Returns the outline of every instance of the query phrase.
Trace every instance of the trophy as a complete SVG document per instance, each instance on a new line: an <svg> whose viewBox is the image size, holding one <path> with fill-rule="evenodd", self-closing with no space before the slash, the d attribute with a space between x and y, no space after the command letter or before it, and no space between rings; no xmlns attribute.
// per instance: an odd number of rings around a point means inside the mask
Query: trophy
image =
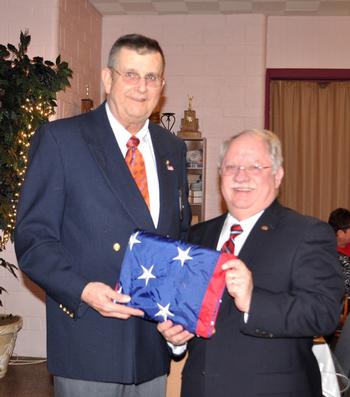
<svg viewBox="0 0 350 397"><path fill-rule="evenodd" d="M187 138L201 138L201 133L199 130L199 125L198 118L196 118L196 113L193 109L192 106L193 96L188 96L189 101L188 104L188 109L184 111L184 118L181 119L181 128L177 135L182 138L186 139Z"/></svg>

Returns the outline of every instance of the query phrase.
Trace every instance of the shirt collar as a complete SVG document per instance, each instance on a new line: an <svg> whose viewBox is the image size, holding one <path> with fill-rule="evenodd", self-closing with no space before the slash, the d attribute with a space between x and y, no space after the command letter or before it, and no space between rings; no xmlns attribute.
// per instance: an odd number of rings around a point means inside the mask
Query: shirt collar
<svg viewBox="0 0 350 397"><path fill-rule="evenodd" d="M120 123L112 113L109 106L106 101L106 110L107 116L114 134L120 146L123 147L125 146L131 135L129 131L126 130L124 126ZM146 142L149 132L149 120L147 119L144 124L142 128L137 132L135 136L139 139L141 143Z"/></svg>
<svg viewBox="0 0 350 397"><path fill-rule="evenodd" d="M245 233L249 234L253 227L265 210L262 210L254 215L241 221L239 221L229 213L228 214L225 222L227 226L231 227L232 225L236 224L240 224L242 228Z"/></svg>

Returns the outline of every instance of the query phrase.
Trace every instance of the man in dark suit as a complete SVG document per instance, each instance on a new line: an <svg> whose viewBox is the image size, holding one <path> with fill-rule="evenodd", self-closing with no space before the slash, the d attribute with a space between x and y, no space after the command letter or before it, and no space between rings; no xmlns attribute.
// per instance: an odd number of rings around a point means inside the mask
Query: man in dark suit
<svg viewBox="0 0 350 397"><path fill-rule="evenodd" d="M327 224L319 220L299 214L280 205L276 199L283 176L281 148L279 140L271 131L244 131L227 141L223 148L220 165L221 191L228 208L228 213L192 227L189 241L211 248L220 250L229 238L232 225L239 224L243 231L234 239L234 251L238 258L227 262L223 267L226 271L226 291L223 298L216 323L216 332L211 339L193 338L188 344L188 358L183 371L181 397L321 397L321 379L317 362L312 352L313 336L330 334L337 325L343 291L342 278L337 260L334 235ZM182 344L189 336L182 328L168 321L159 325L159 329L167 339L176 344Z"/></svg>
<svg viewBox="0 0 350 397"><path fill-rule="evenodd" d="M21 269L47 292L47 325L48 367L54 377L56 397L123 397L139 395L153 397L163 397L170 359L168 346L154 324L139 318L144 312L123 305L131 298L115 291L123 256L130 236L136 228L179 239L187 233L190 211L187 199L187 180L185 168L186 144L168 131L147 120L159 100L164 83L163 75L165 63L163 53L156 40L134 34L120 37L111 49L107 66L101 73L108 101L95 110L80 116L48 123L35 134L31 147L28 168L19 204L15 240L16 251ZM126 147L132 135L139 139L137 150L141 155L146 175L147 199L144 189L136 184L124 158L129 149L133 159L136 149Z"/></svg>

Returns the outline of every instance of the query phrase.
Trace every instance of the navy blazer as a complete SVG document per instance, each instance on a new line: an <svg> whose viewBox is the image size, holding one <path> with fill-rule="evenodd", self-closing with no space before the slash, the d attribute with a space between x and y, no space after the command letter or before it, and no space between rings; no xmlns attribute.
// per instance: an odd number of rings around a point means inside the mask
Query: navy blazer
<svg viewBox="0 0 350 397"><path fill-rule="evenodd" d="M289 209L282 207L276 200L261 216L250 233L238 256L252 270L254 286L248 322L244 323L243 314L236 309L233 299L225 292L218 316L215 335L210 339L194 338L189 344L189 356L183 371L182 397L253 397L257 396L272 397L321 397L321 381L317 362L312 352L313 336L330 334L336 327L340 310L340 304L343 294L343 280L337 257L334 233L327 224L314 218L303 216ZM215 249L227 214L195 226L190 231L190 241Z"/></svg>
<svg viewBox="0 0 350 397"><path fill-rule="evenodd" d="M183 237L189 227L190 211L187 199L187 178L185 168L186 147L183 141L159 126L151 123L149 127L157 165L160 194L159 225L155 228L149 211L128 169L113 133L103 104L94 111L71 118L48 123L35 134L31 147L29 164L19 204L15 238L15 246L20 268L33 280L47 292L47 330L48 366L51 373L65 377L89 380L135 384L166 374L169 370L169 354L166 343L156 329L156 324L137 318L132 318L127 321L104 317L80 301L82 290L89 281L99 281L114 287L118 279L122 259L131 233L136 229L146 230L177 239Z"/></svg>

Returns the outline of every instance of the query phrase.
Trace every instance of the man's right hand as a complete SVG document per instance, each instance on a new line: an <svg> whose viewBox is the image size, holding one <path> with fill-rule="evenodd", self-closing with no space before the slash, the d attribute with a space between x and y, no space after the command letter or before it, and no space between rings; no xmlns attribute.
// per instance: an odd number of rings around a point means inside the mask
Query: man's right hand
<svg viewBox="0 0 350 397"><path fill-rule="evenodd" d="M178 324L174 325L171 320L168 320L157 324L158 331L163 335L167 342L169 342L175 346L181 346L188 342L188 341L194 337L194 334L191 333L183 328L183 326Z"/></svg>
<svg viewBox="0 0 350 397"><path fill-rule="evenodd" d="M133 316L142 316L144 315L143 311L123 305L131 300L130 296L119 293L106 284L99 282L90 282L84 288L81 295L81 300L97 311L103 316L108 317L113 317L121 319L127 319Z"/></svg>

